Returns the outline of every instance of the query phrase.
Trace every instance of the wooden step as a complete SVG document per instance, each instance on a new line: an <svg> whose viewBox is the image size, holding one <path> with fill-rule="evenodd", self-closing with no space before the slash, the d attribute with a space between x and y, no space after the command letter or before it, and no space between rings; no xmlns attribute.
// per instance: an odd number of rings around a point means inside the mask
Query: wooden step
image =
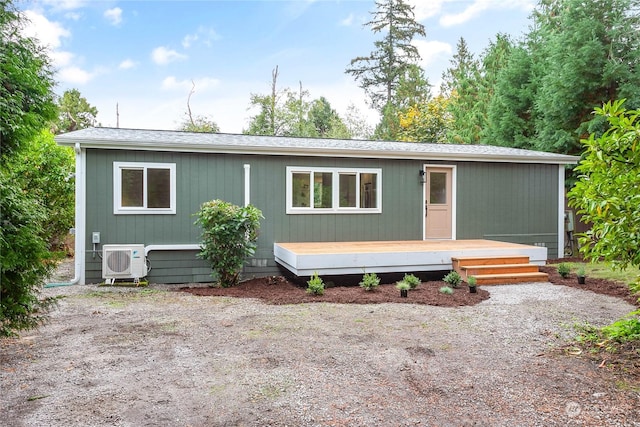
<svg viewBox="0 0 640 427"><path fill-rule="evenodd" d="M476 265L462 266L460 267L461 273L460 273L465 281L470 276L474 276L492 274L526 273L537 272L539 271L539 267L534 264L527 264L523 263L521 264L506 264L484 265Z"/></svg>
<svg viewBox="0 0 640 427"><path fill-rule="evenodd" d="M534 282L548 282L548 276L546 273L538 272L531 272L527 273L517 273L495 274L476 275L477 285L513 284L515 283Z"/></svg>
<svg viewBox="0 0 640 427"><path fill-rule="evenodd" d="M524 255L507 255L503 256L470 257L452 257L452 262L454 270L458 271L458 267L473 265L487 265L510 264L529 264L530 260L528 256Z"/></svg>

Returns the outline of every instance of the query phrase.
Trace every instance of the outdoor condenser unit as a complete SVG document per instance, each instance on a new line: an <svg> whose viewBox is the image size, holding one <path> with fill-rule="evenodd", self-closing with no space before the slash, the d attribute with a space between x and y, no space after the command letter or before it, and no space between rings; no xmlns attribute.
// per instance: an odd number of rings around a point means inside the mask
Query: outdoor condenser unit
<svg viewBox="0 0 640 427"><path fill-rule="evenodd" d="M147 267L144 246L143 244L129 244L125 245L103 245L102 276L107 284L113 284L115 279L133 279L137 281L147 275Z"/></svg>

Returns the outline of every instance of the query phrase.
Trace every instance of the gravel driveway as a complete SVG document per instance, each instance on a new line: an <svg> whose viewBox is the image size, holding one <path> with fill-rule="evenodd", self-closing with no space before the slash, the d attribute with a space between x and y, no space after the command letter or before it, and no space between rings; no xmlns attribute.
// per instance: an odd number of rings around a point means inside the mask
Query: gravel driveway
<svg viewBox="0 0 640 427"><path fill-rule="evenodd" d="M46 289L48 295L65 295L49 324L16 340L0 340L1 424L9 426L476 426L640 426L640 394L591 362L551 351L574 334L574 325L587 321L596 325L606 324L635 308L619 299L552 284L522 284L487 287L492 298L475 306L450 308L405 304L347 305L321 303L277 306L253 300L222 297L202 297L168 291L162 286L136 290L87 286Z"/></svg>

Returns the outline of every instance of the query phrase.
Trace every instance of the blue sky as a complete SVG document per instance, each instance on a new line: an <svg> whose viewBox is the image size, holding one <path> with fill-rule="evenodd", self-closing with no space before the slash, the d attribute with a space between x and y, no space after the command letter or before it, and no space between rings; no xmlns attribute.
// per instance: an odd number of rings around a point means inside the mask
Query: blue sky
<svg viewBox="0 0 640 427"><path fill-rule="evenodd" d="M279 67L278 87L298 90L300 80L312 99L324 96L340 114L344 114L350 104L354 104L372 125L377 122L377 113L368 109L364 94L352 77L343 72L352 58L370 53L377 36L363 26L376 6L372 0L152 1L42 0L16 0L30 21L24 33L38 38L47 47L55 68L56 92L60 95L67 89L76 88L99 110L98 121L104 126L116 126L118 105L120 128L176 129L185 117L187 98L194 82L196 87L190 103L193 114L208 116L217 122L223 132L241 133L254 111L249 110L251 93L266 94L270 92L271 73L275 65ZM416 19L426 27L427 37L414 40L422 56L421 64L436 91L443 71L449 66L458 38L464 37L475 54L482 52L499 31L517 39L528 31L530 14L535 2L530 0L407 0L415 7Z"/></svg>

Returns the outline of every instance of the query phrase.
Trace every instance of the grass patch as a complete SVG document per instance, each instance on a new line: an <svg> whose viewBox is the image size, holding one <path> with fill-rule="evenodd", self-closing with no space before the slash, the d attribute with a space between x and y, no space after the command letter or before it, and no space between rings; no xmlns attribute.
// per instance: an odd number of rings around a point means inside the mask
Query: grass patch
<svg viewBox="0 0 640 427"><path fill-rule="evenodd" d="M597 278L611 280L629 285L637 281L640 277L640 269L636 267L629 267L624 270L614 269L610 263L598 262L593 263L589 262L582 263L580 262L567 262L566 264L570 267L571 272L575 273L581 265L584 267L587 276Z"/></svg>
<svg viewBox="0 0 640 427"><path fill-rule="evenodd" d="M613 323L602 327L596 327L588 324L575 326L579 333L575 341L565 348L565 353L571 355L582 355L592 359L600 361L599 367L610 369L632 379L635 383L640 384L640 327L640 310L636 310Z"/></svg>

